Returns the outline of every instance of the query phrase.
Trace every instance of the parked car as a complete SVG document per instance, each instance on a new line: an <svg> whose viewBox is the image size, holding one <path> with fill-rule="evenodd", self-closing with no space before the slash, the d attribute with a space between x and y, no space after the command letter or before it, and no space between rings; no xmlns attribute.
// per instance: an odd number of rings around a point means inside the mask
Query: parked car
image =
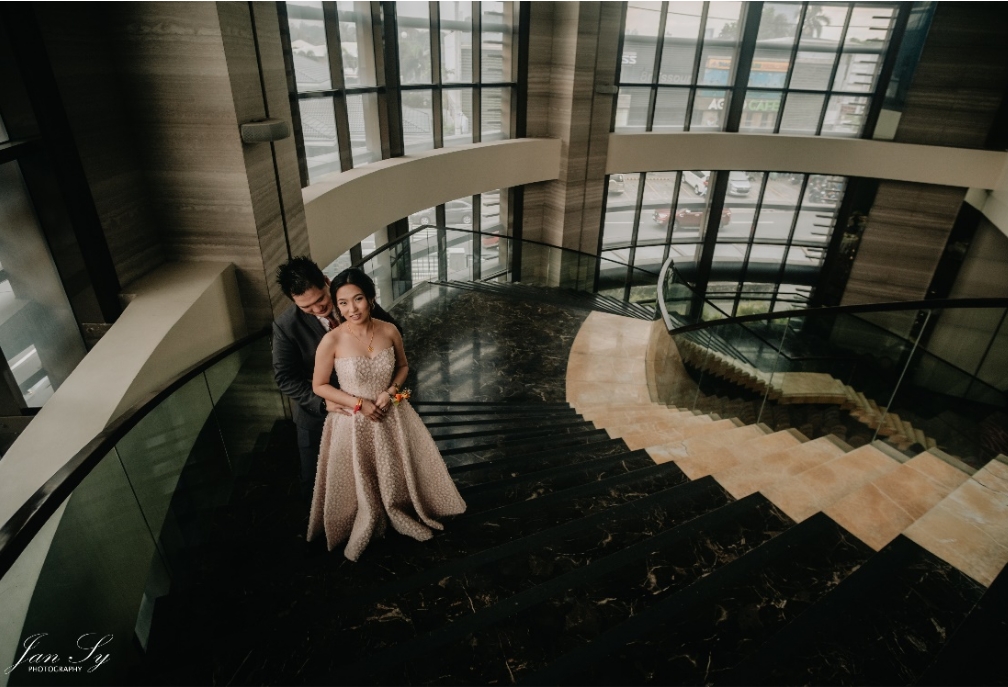
<svg viewBox="0 0 1008 687"><path fill-rule="evenodd" d="M623 174L614 174L609 177L609 182L608 193L617 195L625 193L625 180Z"/></svg>
<svg viewBox="0 0 1008 687"><path fill-rule="evenodd" d="M684 180L688 186L692 188L695 194L702 197L706 195L709 185L710 175L710 171L691 171L687 170L682 172Z"/></svg>
<svg viewBox="0 0 1008 687"><path fill-rule="evenodd" d="M447 226L472 225L472 203L462 200L453 200L445 204L445 222ZM411 226L417 226L434 223L436 219L433 209L428 209L420 212L415 213L409 217L409 222Z"/></svg>
<svg viewBox="0 0 1008 687"><path fill-rule="evenodd" d="M748 196L752 187L747 173L740 171L733 171L729 173L727 193L732 196Z"/></svg>
<svg viewBox="0 0 1008 687"><path fill-rule="evenodd" d="M705 221L706 210L693 210L684 208L677 211L674 220L673 227L700 227ZM652 217L654 222L661 224L666 224L669 218L670 208L659 208L654 210ZM730 208L724 208L721 215L721 220L720 227L723 227L730 223L731 217L731 212Z"/></svg>

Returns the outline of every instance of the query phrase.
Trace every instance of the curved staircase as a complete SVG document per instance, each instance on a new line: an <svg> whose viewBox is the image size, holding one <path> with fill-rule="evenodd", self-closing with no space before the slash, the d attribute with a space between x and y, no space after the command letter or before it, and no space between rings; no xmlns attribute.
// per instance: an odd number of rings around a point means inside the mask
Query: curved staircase
<svg viewBox="0 0 1008 687"><path fill-rule="evenodd" d="M143 681L160 683L543 684L938 684L1005 683L998 649L1008 638L1008 465L996 460L972 476L927 450L909 458L883 445L850 446L830 436L809 440L794 428L782 431L653 403L654 388L679 374L667 357L654 355L650 322L593 311L576 337L568 365L567 402L416 403L469 507L427 543L392 535L372 543L356 565L316 543L264 541L264 525L299 532L301 507L275 504L278 479L296 494L296 478L277 467L296 464L288 427L277 425L276 439L263 449L202 555L194 586L173 592L159 608Z"/></svg>

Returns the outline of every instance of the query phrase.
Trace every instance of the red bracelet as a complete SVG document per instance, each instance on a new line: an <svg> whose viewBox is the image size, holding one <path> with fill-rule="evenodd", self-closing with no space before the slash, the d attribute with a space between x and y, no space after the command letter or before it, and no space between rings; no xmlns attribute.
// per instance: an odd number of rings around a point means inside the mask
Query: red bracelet
<svg viewBox="0 0 1008 687"><path fill-rule="evenodd" d="M355 414L361 410L363 401L362 398L358 398L355 406L353 410L354 415Z"/></svg>

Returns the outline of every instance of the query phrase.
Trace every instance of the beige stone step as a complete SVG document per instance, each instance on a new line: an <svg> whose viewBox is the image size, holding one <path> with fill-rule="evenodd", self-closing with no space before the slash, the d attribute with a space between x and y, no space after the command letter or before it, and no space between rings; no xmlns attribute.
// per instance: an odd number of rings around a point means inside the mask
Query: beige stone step
<svg viewBox="0 0 1008 687"><path fill-rule="evenodd" d="M1008 465L998 460L993 460L967 480L919 519L906 529L904 535L982 584L989 586L995 577L1008 562Z"/></svg>
<svg viewBox="0 0 1008 687"><path fill-rule="evenodd" d="M757 460L740 462L733 467L712 473L715 479L734 497L739 499L766 488L774 483L786 480L805 471L844 455L846 450L828 437L822 437L787 449L766 453ZM792 429L788 433L797 434Z"/></svg>
<svg viewBox="0 0 1008 687"><path fill-rule="evenodd" d="M800 444L799 434L786 431L766 433L746 432L736 431L701 437L683 442L686 453L675 457L679 452L675 447L664 447L668 455L687 476L694 479L728 470L745 463L756 461L768 454L783 451ZM751 425L746 428L757 427Z"/></svg>
<svg viewBox="0 0 1008 687"><path fill-rule="evenodd" d="M796 522L802 521L815 513L828 507L845 496L880 476L897 468L901 464L872 445L866 445L786 480L772 484L761 490L764 495Z"/></svg>
<svg viewBox="0 0 1008 687"><path fill-rule="evenodd" d="M616 438L637 435L658 434L692 425L708 424L715 421L712 417L705 415L695 415L691 413L679 413L673 416L640 422L617 423L603 426L596 424L597 427L604 428L611 438Z"/></svg>
<svg viewBox="0 0 1008 687"><path fill-rule="evenodd" d="M678 445L684 440L694 436L736 429L736 424L726 418L704 423L690 424L660 432L642 431L634 433L629 433L621 437L631 450L648 449L662 445L671 444Z"/></svg>
<svg viewBox="0 0 1008 687"><path fill-rule="evenodd" d="M624 409L613 409L606 411L601 410L589 413L580 413L585 419L595 423L612 424L632 422L644 422L662 419L671 415L684 412L653 404L650 408L634 410Z"/></svg>
<svg viewBox="0 0 1008 687"><path fill-rule="evenodd" d="M825 514L877 551L880 550L967 480L969 476L927 452L918 455L846 496L824 509Z"/></svg>

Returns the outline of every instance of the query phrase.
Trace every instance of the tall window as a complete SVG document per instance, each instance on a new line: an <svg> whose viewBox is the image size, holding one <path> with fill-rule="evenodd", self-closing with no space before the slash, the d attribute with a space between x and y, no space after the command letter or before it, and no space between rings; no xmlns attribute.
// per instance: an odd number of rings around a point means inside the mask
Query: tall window
<svg viewBox="0 0 1008 687"><path fill-rule="evenodd" d="M804 2L766 2L757 15L746 2L631 2L627 4L613 131L618 132L730 131L864 137L869 107L885 88L879 78L899 9L898 3ZM846 185L845 178L758 170L683 170L609 175L600 247L602 256L656 274L664 260L672 256L678 270L706 281L707 296L727 312L779 309L807 302L825 256Z"/></svg>
<svg viewBox="0 0 1008 687"><path fill-rule="evenodd" d="M382 158L382 150L378 97L385 89L380 87L376 67L371 2L340 2L330 3L297 1L286 3L292 56L296 80L303 141L310 183L325 174L342 171Z"/></svg>
<svg viewBox="0 0 1008 687"><path fill-rule="evenodd" d="M517 2L397 2L394 16L385 16L383 4L366 2L311 2L298 0L286 3L292 58L296 80L304 150L310 184L325 174L350 169L388 156L511 138L514 134L517 93ZM445 237L436 229L418 230L402 253L380 262L374 275L379 288L400 295L404 282L393 275L399 263L411 263L414 276L431 278L468 271L472 275L500 270L498 238L473 236L472 230L506 235L508 189L497 189L415 212L405 219L407 229L440 224L462 230ZM376 227L373 234L324 269L330 276L385 245L398 232ZM390 22L394 22L396 42L385 46L385 55L376 55L374 46L384 44ZM391 131L402 130L402 149L397 151ZM376 64L386 65L380 74ZM399 102L398 111L388 105Z"/></svg>
<svg viewBox="0 0 1008 687"><path fill-rule="evenodd" d="M733 98L744 99L738 131L860 137L872 99L878 89L878 78L896 17L897 3L764 3L754 44L740 45L746 5L738 2L672 2L629 2L620 68L620 83L614 131L721 131L726 127L725 115ZM741 57L750 65L747 83L735 82Z"/></svg>

